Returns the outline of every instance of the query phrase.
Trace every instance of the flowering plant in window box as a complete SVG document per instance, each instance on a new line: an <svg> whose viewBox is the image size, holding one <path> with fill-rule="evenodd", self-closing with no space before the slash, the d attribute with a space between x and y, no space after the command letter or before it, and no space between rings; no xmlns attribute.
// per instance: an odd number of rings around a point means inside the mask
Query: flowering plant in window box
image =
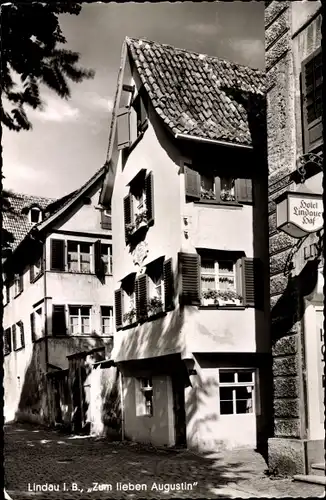
<svg viewBox="0 0 326 500"><path fill-rule="evenodd" d="M162 311L163 307L163 304L161 300L157 297L154 297L150 299L147 305L147 311L149 316L152 316Z"/></svg>
<svg viewBox="0 0 326 500"><path fill-rule="evenodd" d="M140 225L147 224L147 214L146 210L142 210L142 211L136 214L135 219L135 225L137 229Z"/></svg>
<svg viewBox="0 0 326 500"><path fill-rule="evenodd" d="M233 194L231 190L222 189L220 193L220 197L221 201L235 201L235 195Z"/></svg>
<svg viewBox="0 0 326 500"><path fill-rule="evenodd" d="M137 314L136 315L136 310L137 309L133 308L132 309L123 315L123 322L127 324L131 324L135 322Z"/></svg>
<svg viewBox="0 0 326 500"><path fill-rule="evenodd" d="M240 305L242 298L236 291L231 289L229 290L207 290L203 291L202 296L203 305L207 305L211 304L222 305L231 304Z"/></svg>
<svg viewBox="0 0 326 500"><path fill-rule="evenodd" d="M209 189L209 190L202 187L201 188L201 198L204 199L214 200L215 198L215 194L213 190L211 189Z"/></svg>
<svg viewBox="0 0 326 500"><path fill-rule="evenodd" d="M135 228L136 228L134 223L129 223L127 224L126 225L126 233L128 237L132 235L135 230Z"/></svg>

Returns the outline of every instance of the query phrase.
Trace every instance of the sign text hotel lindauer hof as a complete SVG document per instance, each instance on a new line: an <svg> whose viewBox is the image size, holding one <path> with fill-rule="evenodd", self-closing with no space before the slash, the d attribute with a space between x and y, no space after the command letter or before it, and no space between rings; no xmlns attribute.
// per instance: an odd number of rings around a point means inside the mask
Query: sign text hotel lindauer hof
<svg viewBox="0 0 326 500"><path fill-rule="evenodd" d="M323 226L323 202L322 198L304 196L300 197L293 197L289 196L289 222L293 223L302 229L307 232L314 232L320 230Z"/></svg>

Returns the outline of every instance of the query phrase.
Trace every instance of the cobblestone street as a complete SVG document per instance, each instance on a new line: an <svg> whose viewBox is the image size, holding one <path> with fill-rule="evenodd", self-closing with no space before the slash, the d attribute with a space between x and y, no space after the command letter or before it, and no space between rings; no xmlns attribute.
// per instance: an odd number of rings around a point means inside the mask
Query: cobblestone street
<svg viewBox="0 0 326 500"><path fill-rule="evenodd" d="M132 443L109 442L105 440L79 436L70 436L28 425L5 425L5 487L12 500L35 499L59 499L146 498L245 498L266 496L273 497L322 497L325 489L321 486L296 483L290 480L271 480L263 473L267 466L260 455L251 451L240 450L220 457L200 457L188 451L177 451L157 449ZM47 489L55 488L55 491L44 491Z"/></svg>

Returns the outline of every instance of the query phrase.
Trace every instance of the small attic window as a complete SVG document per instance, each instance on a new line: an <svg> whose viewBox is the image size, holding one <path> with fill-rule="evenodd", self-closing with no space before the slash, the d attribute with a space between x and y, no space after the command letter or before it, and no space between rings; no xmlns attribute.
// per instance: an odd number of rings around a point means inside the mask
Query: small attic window
<svg viewBox="0 0 326 500"><path fill-rule="evenodd" d="M28 214L29 216L29 221L34 224L36 224L42 221L42 212L40 208L38 207L32 207L29 212Z"/></svg>

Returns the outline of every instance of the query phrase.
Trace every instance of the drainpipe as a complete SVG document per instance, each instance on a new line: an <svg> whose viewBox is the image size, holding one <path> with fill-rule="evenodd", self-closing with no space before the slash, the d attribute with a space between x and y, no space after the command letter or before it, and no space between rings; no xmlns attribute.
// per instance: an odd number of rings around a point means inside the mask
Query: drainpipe
<svg viewBox="0 0 326 500"><path fill-rule="evenodd" d="M46 241L44 242L43 251L43 258L44 274L43 278L44 288L44 322L45 344L45 357L46 369L48 369L49 361L48 339L48 326L47 319L48 321L47 310L47 297L46 276L47 270L46 249Z"/></svg>
<svg viewBox="0 0 326 500"><path fill-rule="evenodd" d="M119 370L119 381L120 389L121 407L121 436L123 442L125 436L124 429L124 408L123 391L123 387L122 374Z"/></svg>

